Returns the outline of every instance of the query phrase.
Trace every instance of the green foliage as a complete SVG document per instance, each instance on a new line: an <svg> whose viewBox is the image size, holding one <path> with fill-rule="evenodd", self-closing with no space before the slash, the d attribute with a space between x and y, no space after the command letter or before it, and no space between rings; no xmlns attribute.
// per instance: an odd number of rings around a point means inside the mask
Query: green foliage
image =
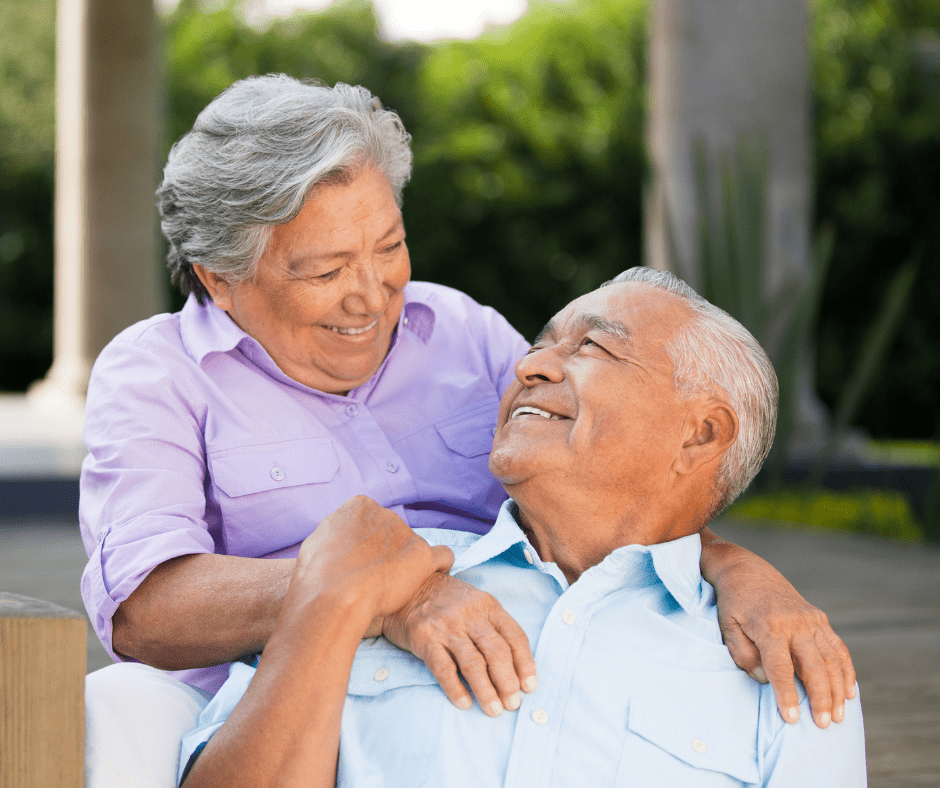
<svg viewBox="0 0 940 788"><path fill-rule="evenodd" d="M568 301L640 261L643 102L644 4L638 0L596 0L579 5L547 3L535 6L515 25L471 42L449 42L431 49L415 87L420 111L412 128L416 161L413 183L406 195L405 213L416 276L453 285L503 312L530 339Z"/></svg>
<svg viewBox="0 0 940 788"><path fill-rule="evenodd" d="M839 237L824 298L817 342L817 385L824 400L833 405L840 394L883 293L904 262L917 250L924 256L913 285L910 304L901 319L898 342L886 361L875 390L855 420L877 437L924 438L940 435L940 354L937 350L940 278L940 118L940 4L932 0L815 0L812 39L817 215L836 226Z"/></svg>
<svg viewBox="0 0 940 788"><path fill-rule="evenodd" d="M52 199L54 131L54 26L55 4L53 0L0 0L0 390L22 389L46 372L52 360Z"/></svg>
<svg viewBox="0 0 940 788"><path fill-rule="evenodd" d="M536 2L522 20L474 41L395 45L378 40L372 6L358 0L256 29L240 21L237 2L208 13L197 0L186 0L164 21L167 146L189 128L200 108L237 77L274 71L366 85L400 113L414 137L415 172L404 198L415 277L450 283L499 309L529 337L565 302L640 260L641 199L646 163L643 142L646 3L642 0L586 0L581 3ZM824 399L836 402L882 294L900 266L918 248L923 254L897 344L858 419L875 434L925 438L940 435L940 354L937 350L940 265L940 74L933 51L940 25L940 5L934 0L815 0L812 38L817 217L835 228L839 239L820 309L817 376ZM51 357L53 69L54 0L0 0L0 389L21 389L46 370Z"/></svg>
<svg viewBox="0 0 940 788"><path fill-rule="evenodd" d="M754 521L773 521L802 524L815 527L875 535L899 540L919 542L923 540L922 528L915 518L904 495L898 492L870 489L863 489L852 492L836 492L827 490L809 491L782 491L774 493L747 494L732 505L723 515L735 520Z"/></svg>

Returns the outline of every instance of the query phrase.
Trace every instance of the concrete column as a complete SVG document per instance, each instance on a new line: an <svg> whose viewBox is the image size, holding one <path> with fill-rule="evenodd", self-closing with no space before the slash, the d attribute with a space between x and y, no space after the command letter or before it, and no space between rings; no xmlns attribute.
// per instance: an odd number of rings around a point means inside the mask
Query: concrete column
<svg viewBox="0 0 940 788"><path fill-rule="evenodd" d="M154 191L157 179L158 132L156 48L156 22L152 0L58 0L57 34L54 361L46 378L31 387L30 404L57 410L82 407L91 365L103 346L122 329L163 309L165 297L159 262Z"/></svg>
<svg viewBox="0 0 940 788"><path fill-rule="evenodd" d="M733 155L742 138L764 147L767 159L766 294L775 294L789 275L805 276L809 269L811 200L810 87L808 69L808 18L806 0L653 0L651 15L647 136L652 162L652 178L646 197L645 263L670 270L666 224L667 208L678 253L691 271L690 285L698 286L698 210L693 149L699 139L706 146L715 197L722 161ZM803 362L795 443L817 443L824 438L826 417L812 390L810 366Z"/></svg>

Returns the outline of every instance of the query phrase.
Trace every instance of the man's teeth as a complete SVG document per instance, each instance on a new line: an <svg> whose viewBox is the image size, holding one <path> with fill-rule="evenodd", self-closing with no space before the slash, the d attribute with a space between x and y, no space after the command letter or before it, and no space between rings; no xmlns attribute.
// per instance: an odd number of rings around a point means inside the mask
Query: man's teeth
<svg viewBox="0 0 940 788"><path fill-rule="evenodd" d="M537 408L529 406L524 406L513 411L511 419L520 415L527 414L537 415L552 420L560 420L562 417Z"/></svg>
<svg viewBox="0 0 940 788"><path fill-rule="evenodd" d="M327 327L335 333L346 335L356 335L364 333L372 329L378 322L378 318L370 324L364 327L358 328L350 327L352 328L343 328L335 326L329 326Z"/></svg>

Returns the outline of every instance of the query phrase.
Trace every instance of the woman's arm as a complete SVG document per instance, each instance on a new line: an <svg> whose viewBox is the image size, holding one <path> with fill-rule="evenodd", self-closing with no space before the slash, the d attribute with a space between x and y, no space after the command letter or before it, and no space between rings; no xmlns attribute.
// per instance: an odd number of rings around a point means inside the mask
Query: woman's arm
<svg viewBox="0 0 940 788"><path fill-rule="evenodd" d="M296 559L257 559L207 553L176 557L157 566L117 609L113 617L112 645L118 653L164 670L189 669L221 664L262 650L273 632L296 563Z"/></svg>
<svg viewBox="0 0 940 788"><path fill-rule="evenodd" d="M796 722L799 717L799 703L794 681L794 672L804 682L816 725L827 728L831 721L841 722L844 716L845 698L855 698L856 675L848 649L831 627L825 614L805 601L792 585L769 563L747 550L720 538L706 527L701 533L702 543L701 571L705 579L715 587L720 625L726 645L737 665L761 682L769 681L773 686L781 716L788 722Z"/></svg>

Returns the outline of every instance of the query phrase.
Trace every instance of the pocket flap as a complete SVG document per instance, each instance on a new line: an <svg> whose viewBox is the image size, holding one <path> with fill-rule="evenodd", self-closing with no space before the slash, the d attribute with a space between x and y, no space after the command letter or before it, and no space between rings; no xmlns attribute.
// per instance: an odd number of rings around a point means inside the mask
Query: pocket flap
<svg viewBox="0 0 940 788"><path fill-rule="evenodd" d="M736 732L707 720L689 715L678 708L664 709L662 705L645 699L631 699L628 726L631 731L682 761L692 766L726 774L742 782L751 783L759 781L756 745L746 740Z"/></svg>
<svg viewBox="0 0 940 788"><path fill-rule="evenodd" d="M327 437L294 439L209 451L208 458L212 478L217 486L230 497L235 497L287 487L330 481L339 469L339 461L331 439Z"/></svg>
<svg viewBox="0 0 940 788"><path fill-rule="evenodd" d="M465 457L473 457L489 453L492 449L494 432L499 404L497 400L492 399L472 411L463 413L434 426L444 442L451 450Z"/></svg>
<svg viewBox="0 0 940 788"><path fill-rule="evenodd" d="M437 684L436 680L422 660L415 656L394 646L382 637L369 641L364 641L359 648L352 668L348 689L348 694L362 696L374 696L393 689L410 686Z"/></svg>

